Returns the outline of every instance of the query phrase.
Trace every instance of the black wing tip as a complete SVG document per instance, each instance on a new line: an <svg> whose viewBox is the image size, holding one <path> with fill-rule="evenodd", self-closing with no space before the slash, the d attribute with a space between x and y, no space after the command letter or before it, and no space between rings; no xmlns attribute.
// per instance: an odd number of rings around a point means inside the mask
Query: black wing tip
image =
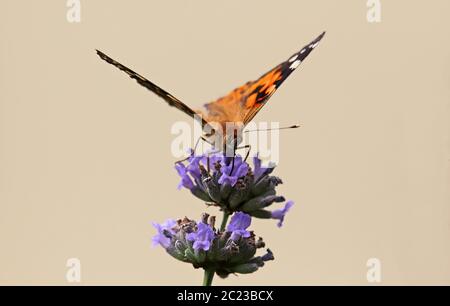
<svg viewBox="0 0 450 306"><path fill-rule="evenodd" d="M103 60L111 64L113 64L115 61L107 55L99 50L98 49L94 49L96 50L96 54Z"/></svg>
<svg viewBox="0 0 450 306"><path fill-rule="evenodd" d="M107 55L101 51L97 49L95 49L97 55L101 57L103 57Z"/></svg>
<svg viewBox="0 0 450 306"><path fill-rule="evenodd" d="M299 56L300 58L300 60L302 60L308 56L312 51L319 43L325 35L327 31L323 31L322 33L313 40L307 45L302 48L301 50L294 54L294 56Z"/></svg>
<svg viewBox="0 0 450 306"><path fill-rule="evenodd" d="M318 42L325 36L326 32L327 31L323 31L314 41L314 42Z"/></svg>

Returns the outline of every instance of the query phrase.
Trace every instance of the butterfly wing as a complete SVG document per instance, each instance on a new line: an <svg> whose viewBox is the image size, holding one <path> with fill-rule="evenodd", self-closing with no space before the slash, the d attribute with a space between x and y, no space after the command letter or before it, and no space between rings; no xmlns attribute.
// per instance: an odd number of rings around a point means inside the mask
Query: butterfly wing
<svg viewBox="0 0 450 306"><path fill-rule="evenodd" d="M130 78L135 79L138 83L154 93L163 99L171 106L176 108L180 110L186 114L194 118L201 120L202 126L204 126L208 123L203 119L200 119L200 117L194 115L199 114L193 110L188 106L161 88L142 76L125 66L114 60L102 52L98 50L96 50L99 57L108 63L114 66L128 74Z"/></svg>
<svg viewBox="0 0 450 306"><path fill-rule="evenodd" d="M251 121L254 117L276 90L287 78L302 62L318 44L325 34L325 31L319 36L288 59L265 74L255 81L251 81L242 86L235 89L225 96L205 105L207 113L206 118L208 122L218 122L222 124L229 122L241 122L245 124Z"/></svg>

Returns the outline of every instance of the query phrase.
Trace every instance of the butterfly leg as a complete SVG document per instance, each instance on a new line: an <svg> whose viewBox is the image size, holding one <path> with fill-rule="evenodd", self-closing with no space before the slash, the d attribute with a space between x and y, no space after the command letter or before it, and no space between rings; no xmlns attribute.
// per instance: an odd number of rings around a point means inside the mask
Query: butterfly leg
<svg viewBox="0 0 450 306"><path fill-rule="evenodd" d="M231 170L229 175L231 176L234 170L235 165L235 161L236 151L238 147L237 146L237 139L235 136L234 140L233 151L232 161L232 165Z"/></svg>
<svg viewBox="0 0 450 306"><path fill-rule="evenodd" d="M213 150L211 151L206 153L207 161L207 171L209 174L210 170L210 155L216 154L220 152L219 150Z"/></svg>
<svg viewBox="0 0 450 306"><path fill-rule="evenodd" d="M251 149L251 145L243 145L245 146L237 147L236 150L247 149L248 149L245 155L244 162L246 162L249 156L250 152L252 148Z"/></svg>
<svg viewBox="0 0 450 306"><path fill-rule="evenodd" d="M233 151L233 155L232 164L231 170L229 175L232 175L234 168L235 163L236 151L240 149L248 149L245 156L244 163L248 159L251 149L251 145L246 145L239 147L237 147L237 142L235 142L235 146ZM209 162L208 163L209 165Z"/></svg>
<svg viewBox="0 0 450 306"><path fill-rule="evenodd" d="M176 161L175 164L184 162L185 161L194 156L198 146L201 140L209 144L211 144L207 139L201 136L201 137L198 138L195 144L194 148L189 156L183 159Z"/></svg>

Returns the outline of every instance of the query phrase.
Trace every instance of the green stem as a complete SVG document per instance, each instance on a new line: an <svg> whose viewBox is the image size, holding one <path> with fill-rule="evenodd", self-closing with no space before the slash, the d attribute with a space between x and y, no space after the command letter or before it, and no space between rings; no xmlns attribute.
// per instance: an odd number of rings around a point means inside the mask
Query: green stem
<svg viewBox="0 0 450 306"><path fill-rule="evenodd" d="M203 282L203 286L211 286L214 277L215 271L214 269L204 269L204 275ZM230 214L228 212L224 212L222 222L220 227L220 231L224 231L226 227Z"/></svg>
<svg viewBox="0 0 450 306"><path fill-rule="evenodd" d="M214 269L205 269L204 271L203 286L211 286L212 284L213 278L215 273Z"/></svg>
<svg viewBox="0 0 450 306"><path fill-rule="evenodd" d="M220 229L220 231L224 231L226 227L228 219L230 215L228 212L224 212L222 221Z"/></svg>

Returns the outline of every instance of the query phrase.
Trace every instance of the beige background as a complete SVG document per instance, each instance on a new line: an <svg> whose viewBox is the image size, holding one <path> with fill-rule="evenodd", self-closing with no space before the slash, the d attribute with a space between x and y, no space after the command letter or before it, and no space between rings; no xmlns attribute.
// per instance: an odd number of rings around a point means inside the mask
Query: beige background
<svg viewBox="0 0 450 306"><path fill-rule="evenodd" d="M200 284L203 273L168 257L162 250L149 247L154 231L149 222L187 215L196 219L205 207L185 190L176 192L177 179L170 150L172 122L186 118L97 58L93 49L97 48L135 69L192 106L201 105L258 76L293 53L325 29L328 35L299 70L294 73L256 118L260 121L279 121L283 124L302 123L303 128L281 134L281 161L276 173L286 181L279 191L297 204L281 230L271 221L254 221L252 228L267 241L277 258L256 274L214 281L223 285L346 284L366 284L366 259L376 256L382 263L382 284L450 284L449 174L450 28L450 1L382 1L382 23L370 25L366 20L366 1L221 1L126 1L82 1L82 23L73 25L66 21L66 1L25 1L1 0L0 9L0 284L65 284L66 259L77 256L82 262L82 284Z"/></svg>

